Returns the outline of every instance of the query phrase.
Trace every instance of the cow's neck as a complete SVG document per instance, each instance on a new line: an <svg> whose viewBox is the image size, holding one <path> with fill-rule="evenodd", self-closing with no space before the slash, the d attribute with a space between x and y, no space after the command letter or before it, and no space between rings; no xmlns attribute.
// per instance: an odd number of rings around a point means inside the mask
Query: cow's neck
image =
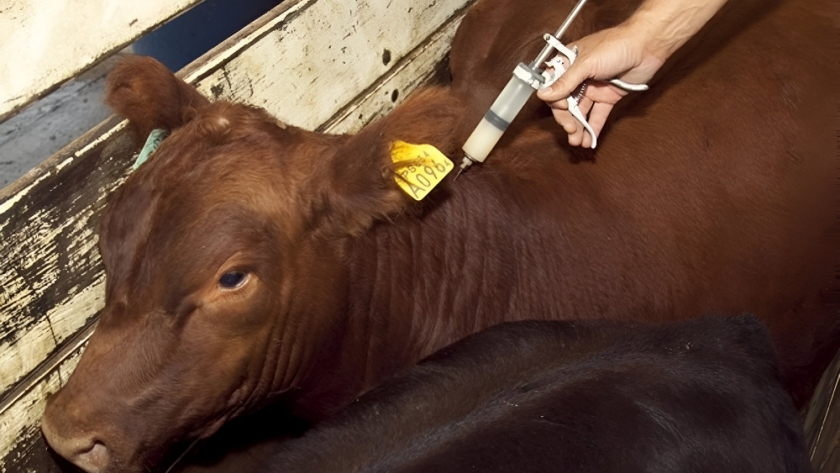
<svg viewBox="0 0 840 473"><path fill-rule="evenodd" d="M323 417L388 376L411 365L445 345L504 320L543 318L559 310L559 292L546 289L560 287L558 274L532 274L533 268L562 267L562 263L548 264L534 260L549 254L563 255L556 242L557 233L547 218L542 228L533 228L534 219L523 214L521 207L538 208L537 202L508 202L488 189L510 184L494 182L501 177L497 172L475 169L448 189L441 189L421 204L422 212L406 212L375 224L371 229L345 240L340 251L346 266L347 301L340 334L322 346L316 363L294 404L310 418ZM389 143L393 140L432 144L451 157L458 157L465 129L458 111L443 91L435 90L418 96L419 104L395 110L384 122L367 128L353 138L337 153L335 170L357 156L370 160L369 149L377 149L376 156L386 164Z"/></svg>
<svg viewBox="0 0 840 473"><path fill-rule="evenodd" d="M365 333L366 351L365 382L370 386L450 343L495 324L508 320L544 318L563 310L561 293L548 289L562 287L560 271L550 274L534 274L541 268L563 266L559 260L557 265L539 264L535 258L545 258L553 246L561 253L560 244L549 241L552 228L526 228L524 223L493 221L518 213L497 211L502 202L471 202L467 196L452 192L447 203L438 206L420 218L408 217L392 223L383 223L368 237L355 241L350 272L350 300L352 330Z"/></svg>
<svg viewBox="0 0 840 473"><path fill-rule="evenodd" d="M571 308L562 306L563 279L571 270L563 259L569 252L554 219L534 217L541 208L555 206L550 189L537 187L530 181L510 181L498 169L477 167L446 189L438 189L415 209L405 208L371 224L366 230L342 238L336 250L336 261L342 261L344 275L329 286L346 297L336 308L339 317L330 319L331 336L319 344L310 370L291 400L294 412L314 420L325 417L391 375L448 344L502 321L556 317L557 312L572 313ZM334 181L326 195L344 199L346 190L375 188L376 166L368 166L372 158L387 166L392 140L432 144L451 157L458 157L465 130L459 112L444 91L436 90L417 95L415 105L397 109L383 122L370 126L353 137L343 137L335 143L337 151L328 163L333 177L349 170L367 169L368 174L338 185ZM362 206L381 200L368 193L334 203L330 215L347 202ZM354 218L347 220L362 225L364 221ZM546 268L557 268L549 275ZM547 264L545 258L557 259Z"/></svg>
<svg viewBox="0 0 840 473"><path fill-rule="evenodd" d="M381 367L382 354L391 359L392 353L383 353L379 343L370 343L384 336L391 337L395 344L402 344L413 338L402 323L391 324L382 313L368 317L365 298L376 299L378 308L381 295L368 292L381 286L382 273L353 267L357 257L366 258L356 250L366 246L381 225L374 223L416 214L425 203L417 204L405 196L385 171L391 164L390 149L396 140L417 144L431 144L452 157L459 141L462 110L446 89L432 88L416 93L381 121L370 125L355 135L331 136L314 134L305 141L313 150L306 154L320 159L299 165L308 177L301 188L306 193L300 201L311 203L311 238L321 241L334 241L335 260L348 262L343 278L330 280L331 294L347 292L346 304L336 303L340 317L323 316L318 318L331 326L330 334L319 344L305 379L289 394L294 413L314 420L324 417L395 370L390 366L403 367L416 362L417 350L394 350L392 361ZM373 249L370 257L376 258L380 250ZM320 300L324 296L312 295Z"/></svg>

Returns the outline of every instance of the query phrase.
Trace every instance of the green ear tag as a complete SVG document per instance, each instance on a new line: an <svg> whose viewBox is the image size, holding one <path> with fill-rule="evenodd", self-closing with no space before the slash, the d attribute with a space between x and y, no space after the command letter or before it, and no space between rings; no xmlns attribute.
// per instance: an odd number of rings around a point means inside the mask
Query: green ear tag
<svg viewBox="0 0 840 473"><path fill-rule="evenodd" d="M392 144L391 157L396 169L395 182L410 196L418 201L422 200L454 167L453 163L442 153L432 145L426 144L416 145L397 140Z"/></svg>
<svg viewBox="0 0 840 473"><path fill-rule="evenodd" d="M169 133L167 130L158 128L153 130L149 135L144 145L134 163L132 169L135 170L139 168L139 166L146 162L148 159L160 145L163 140L167 137Z"/></svg>

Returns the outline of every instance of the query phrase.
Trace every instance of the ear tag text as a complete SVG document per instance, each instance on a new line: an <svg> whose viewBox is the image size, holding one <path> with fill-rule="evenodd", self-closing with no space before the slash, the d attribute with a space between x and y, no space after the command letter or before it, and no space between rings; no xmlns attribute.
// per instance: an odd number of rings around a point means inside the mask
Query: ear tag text
<svg viewBox="0 0 840 473"><path fill-rule="evenodd" d="M418 201L422 200L454 168L454 164L434 146L427 144L414 145L398 140L392 144L391 157L396 169L395 181L409 196Z"/></svg>

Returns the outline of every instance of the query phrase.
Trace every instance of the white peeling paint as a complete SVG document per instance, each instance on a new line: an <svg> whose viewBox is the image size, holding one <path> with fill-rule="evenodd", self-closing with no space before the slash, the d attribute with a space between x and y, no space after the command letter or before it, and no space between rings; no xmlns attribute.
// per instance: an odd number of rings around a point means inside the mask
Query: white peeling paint
<svg viewBox="0 0 840 473"><path fill-rule="evenodd" d="M32 290L23 278L19 277L16 272L0 271L0 286L3 290L0 294L4 299L0 300L6 307L20 306L27 303L32 298L33 294ZM10 330L14 328L9 326L13 314L0 314L3 316L2 321L3 322L0 326L0 333L5 334ZM0 363L0 379L2 379L2 373L7 370Z"/></svg>
<svg viewBox="0 0 840 473"><path fill-rule="evenodd" d="M35 97L69 79L108 54L123 47L143 33L193 5L200 0L148 0L141 2L127 2L120 0L5 0L0 17L0 77L0 117L29 102Z"/></svg>
<svg viewBox="0 0 840 473"><path fill-rule="evenodd" d="M0 389L5 390L20 379L22 374L28 373L35 368L43 361L46 354L54 350L56 346L47 319L42 319L29 330L19 332L18 338L14 339L11 343L7 342L0 344Z"/></svg>
<svg viewBox="0 0 840 473"><path fill-rule="evenodd" d="M81 326L85 325L90 317L101 310L105 304L105 285L104 276L93 283L68 302L49 311L47 315L52 325L54 336L59 344L76 333Z"/></svg>
<svg viewBox="0 0 840 473"><path fill-rule="evenodd" d="M183 78L187 83L194 83L200 77L211 71L218 69L233 56L258 42L262 36L284 22L292 15L305 8L306 0L287 0L273 11L275 15L261 26L251 29L247 28L243 29L244 34L236 36L236 42L225 44L223 48L217 49L202 57L186 68L190 70Z"/></svg>
<svg viewBox="0 0 840 473"><path fill-rule="evenodd" d="M74 234L78 236L68 246L65 251L71 256L67 262L66 271L73 272L83 270L89 265L88 258L92 258L95 263L100 261L98 250L98 235L96 227L91 227L88 219L79 219L72 223ZM77 255L85 255L85 258L72 257Z"/></svg>
<svg viewBox="0 0 840 473"><path fill-rule="evenodd" d="M55 166L55 171L58 172L69 164L73 162L73 161L76 156L71 156Z"/></svg>
<svg viewBox="0 0 840 473"><path fill-rule="evenodd" d="M124 120L101 135L73 154L77 158L87 154L94 148L101 143L105 141L126 128L128 124L128 120Z"/></svg>
<svg viewBox="0 0 840 473"><path fill-rule="evenodd" d="M1 204L0 205L0 215L6 212L10 209L24 197L39 183L52 174L52 171L48 171L43 174L39 176L36 180L9 199ZM0 225L0 232L4 228Z"/></svg>
<svg viewBox="0 0 840 473"><path fill-rule="evenodd" d="M46 400L49 395L56 392L60 388L61 379L66 379L59 375L62 371L73 369L78 362L80 352L76 352L58 368L42 379L8 408L0 413L0 459L4 457L15 447L22 434L38 426L46 405ZM4 466L0 460L0 471Z"/></svg>
<svg viewBox="0 0 840 473"><path fill-rule="evenodd" d="M392 0L375 2L316 2L281 28L272 29L256 43L246 45L242 39L230 45L232 49L242 49L225 66L199 81L197 87L204 95L213 96L213 91L221 92L221 98L242 101L264 108L284 122L307 129L317 128L366 89L372 83L393 69L399 61L444 24L455 11L468 4L470 0ZM382 61L386 49L390 57L390 61Z"/></svg>
<svg viewBox="0 0 840 473"><path fill-rule="evenodd" d="M336 117L326 130L331 133L352 133L358 131L365 123L359 120L359 115L370 121L383 117L426 80L433 73L433 69L449 50L452 39L463 16L455 18L444 28L431 37L427 43L417 51L401 66L393 70L379 84L365 95L359 97L345 109L342 115ZM391 98L391 93L395 90L399 91L399 99L395 104Z"/></svg>
<svg viewBox="0 0 840 473"><path fill-rule="evenodd" d="M66 301L48 310L46 316L32 327L16 331L17 339L8 344L0 345L0 391L6 390L25 376L43 361L56 345L74 334L99 310L104 306L104 276ZM7 291L13 298L5 302L5 307L25 307L34 299L48 292L58 281L58 260L60 256L55 244L55 237L63 232L64 226L56 228L46 227L38 230L38 237L41 242L38 246L39 251L23 253L20 259L26 270L36 264L47 269L41 272L41 277L24 284L20 278L9 278L8 285L15 284L19 285L19 290L13 292ZM95 244L94 231L90 229L86 232L88 239L80 238L84 250L90 251ZM9 272L0 272L0 279L8 278ZM45 333L51 333L49 340L42 338ZM39 214L38 220L46 220L48 217ZM72 252L75 255L86 253ZM35 344L33 340L42 342Z"/></svg>

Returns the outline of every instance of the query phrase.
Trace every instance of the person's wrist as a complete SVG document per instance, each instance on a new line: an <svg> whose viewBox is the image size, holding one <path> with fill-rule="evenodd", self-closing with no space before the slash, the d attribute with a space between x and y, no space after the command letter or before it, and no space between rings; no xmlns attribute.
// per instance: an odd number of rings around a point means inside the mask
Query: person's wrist
<svg viewBox="0 0 840 473"><path fill-rule="evenodd" d="M685 39L673 36L673 31L669 28L670 18L660 12L640 9L631 16L623 25L628 31L629 37L635 38L640 41L640 46L643 55L651 56L662 62L666 61L683 43Z"/></svg>

